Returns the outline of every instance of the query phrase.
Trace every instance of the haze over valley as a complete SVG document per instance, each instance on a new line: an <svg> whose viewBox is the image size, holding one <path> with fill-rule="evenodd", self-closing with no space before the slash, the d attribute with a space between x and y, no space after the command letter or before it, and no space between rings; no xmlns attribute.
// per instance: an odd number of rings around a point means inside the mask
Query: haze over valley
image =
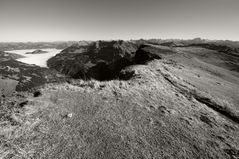
<svg viewBox="0 0 239 159"><path fill-rule="evenodd" d="M239 159L239 38L238 30L239 0L166 0L139 0L135 1L95 0L0 0L0 130L0 158L5 159L15 158L56 159L152 159Z"/></svg>
<svg viewBox="0 0 239 159"><path fill-rule="evenodd" d="M34 64L38 66L45 67L47 67L47 60L52 57L59 53L62 50L54 49L43 49L43 51L47 52L45 53L41 53L33 54L28 52L32 52L36 50L34 49L30 49L26 50L12 50L7 52L12 53L13 53L23 56L22 58L17 59L17 61L18 61L29 64Z"/></svg>

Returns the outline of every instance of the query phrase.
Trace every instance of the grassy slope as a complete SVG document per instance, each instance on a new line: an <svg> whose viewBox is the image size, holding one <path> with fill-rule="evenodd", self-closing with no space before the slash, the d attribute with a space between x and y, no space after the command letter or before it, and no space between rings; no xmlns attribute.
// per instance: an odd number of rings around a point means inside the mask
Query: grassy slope
<svg viewBox="0 0 239 159"><path fill-rule="evenodd" d="M18 81L11 79L6 79L0 75L0 95L5 95L7 96L11 94L15 91L17 84L18 86Z"/></svg>
<svg viewBox="0 0 239 159"><path fill-rule="evenodd" d="M238 122L210 107L198 99L205 97L220 104L230 102L230 96L221 101L222 97L227 97L223 92L218 92L214 94L212 84L215 79L226 84L222 88L230 92L237 91L239 84L231 81L238 81L235 75L228 81L202 69L198 69L200 76L201 80L197 80L196 71L192 71L188 65L176 63L171 60L155 60L146 65L133 66L127 70L136 72L134 77L128 81L115 80L103 82L93 81L75 81L70 84L66 83L55 85L49 85L41 89L42 96L35 98L30 94L26 94L15 101L28 100L28 104L22 107L17 103L9 101L2 101L4 106L16 105L11 107L5 117L1 119L0 140L0 156L7 158L15 157L32 158L224 158L239 158L239 127ZM233 113L238 111L236 104L232 102L228 111L236 117ZM207 90L205 85L212 88L211 92ZM3 106L1 110L6 110Z"/></svg>

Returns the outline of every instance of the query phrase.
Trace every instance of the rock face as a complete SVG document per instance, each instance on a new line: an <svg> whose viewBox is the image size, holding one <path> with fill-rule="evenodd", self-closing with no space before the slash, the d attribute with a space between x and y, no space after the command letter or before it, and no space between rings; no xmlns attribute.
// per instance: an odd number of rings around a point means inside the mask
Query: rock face
<svg viewBox="0 0 239 159"><path fill-rule="evenodd" d="M59 54L52 58L48 60L48 66L74 78L79 78L88 79L93 78L99 80L105 80L113 78L120 72L120 70L126 66L131 65L134 61L134 56L137 49L137 46L133 43L121 41L98 41L87 44L81 45L83 44L75 44L70 47L65 49Z"/></svg>
<svg viewBox="0 0 239 159"><path fill-rule="evenodd" d="M40 54L49 53L47 51L39 50L39 49L32 52L28 52L25 54Z"/></svg>
<svg viewBox="0 0 239 159"><path fill-rule="evenodd" d="M48 60L48 66L74 78L78 78L89 79L91 78L99 80L108 80L119 76L120 71L127 66L134 64L143 64L151 60L164 58L164 57L175 53L175 49L165 46L156 45L148 44L141 44L139 47L136 43L120 41L99 41L97 42L87 43L81 44L77 43L68 48L64 50L59 54L52 58Z"/></svg>

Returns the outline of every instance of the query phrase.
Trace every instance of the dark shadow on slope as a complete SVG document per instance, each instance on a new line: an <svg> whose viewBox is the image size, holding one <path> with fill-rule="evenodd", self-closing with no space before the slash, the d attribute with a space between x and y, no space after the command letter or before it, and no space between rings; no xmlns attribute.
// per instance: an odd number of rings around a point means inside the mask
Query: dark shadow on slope
<svg viewBox="0 0 239 159"><path fill-rule="evenodd" d="M108 65L104 62L100 62L98 63L93 67L88 70L86 78L88 79L91 78L97 79L101 81L108 80L108 79L112 79L114 76L114 72L111 70L110 70Z"/></svg>
<svg viewBox="0 0 239 159"><path fill-rule="evenodd" d="M238 116L231 110L227 107L224 107L211 100L211 99L206 97L200 96L197 94L193 94L193 97L199 102L204 104L210 108L223 115L230 119L238 124L239 124L239 116Z"/></svg>
<svg viewBox="0 0 239 159"><path fill-rule="evenodd" d="M161 59L167 56L175 53L174 49L169 47L149 44L145 44L138 46L129 42L116 41L108 42L101 41L92 43L88 46L73 46L69 48L64 50L59 54L52 58L48 60L48 66L58 71L71 77L76 79L80 78L85 80L94 79L101 81L104 81L116 79L120 79L124 80L129 79L131 75L127 74L122 74L120 71L129 66L137 64L145 64L150 61L156 59Z"/></svg>
<svg viewBox="0 0 239 159"><path fill-rule="evenodd" d="M162 59L162 57L161 56L151 52L150 53L149 46L145 45L143 45L136 51L135 55L135 59L134 59L136 64L144 64L149 61L156 59ZM148 51L147 49L148 47Z"/></svg>

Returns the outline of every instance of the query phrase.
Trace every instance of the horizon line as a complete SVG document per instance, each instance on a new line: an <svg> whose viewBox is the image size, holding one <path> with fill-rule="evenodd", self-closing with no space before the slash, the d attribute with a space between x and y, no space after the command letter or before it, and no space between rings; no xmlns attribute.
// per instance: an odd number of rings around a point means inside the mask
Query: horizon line
<svg viewBox="0 0 239 159"><path fill-rule="evenodd" d="M103 39L89 40L85 40L81 39L77 40L51 40L47 41L47 40L45 41L41 40L37 41L31 40L33 41L0 41L0 43L46 43L63 42L72 42L89 41L117 41L121 40L125 41L129 41L146 40L195 40L197 39L209 41L224 41L239 42L239 38L238 40L226 39L218 39L206 38L196 37L194 38L146 38L130 39Z"/></svg>

